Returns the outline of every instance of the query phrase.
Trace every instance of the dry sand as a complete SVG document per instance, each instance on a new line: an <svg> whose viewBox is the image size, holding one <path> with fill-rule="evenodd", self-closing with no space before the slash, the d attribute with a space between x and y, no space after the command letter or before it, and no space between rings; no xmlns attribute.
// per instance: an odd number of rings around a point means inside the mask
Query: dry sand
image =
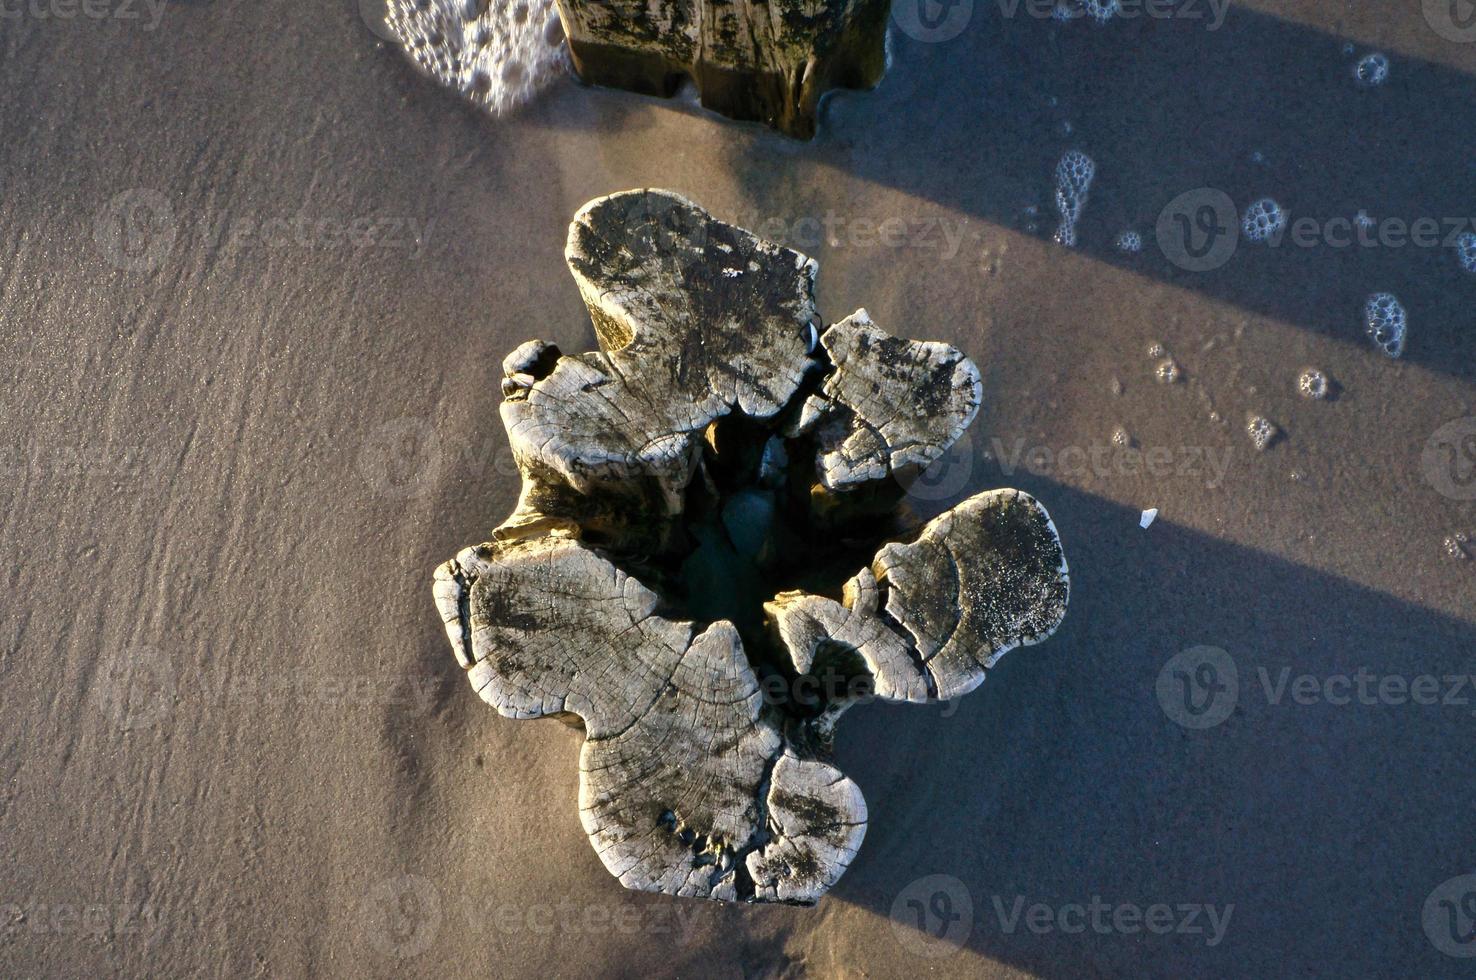
<svg viewBox="0 0 1476 980"><path fill-rule="evenodd" d="M895 71L879 91L833 98L814 144L797 144L690 108L560 82L518 117L491 121L439 90L366 30L352 2L175 2L157 22L21 16L0 20L0 386L6 467L0 509L4 607L0 620L0 976L157 976L1445 976L1463 971L1421 928L1431 890L1476 868L1470 750L1476 687L1462 705L1275 703L1260 678L1469 674L1476 645L1476 562L1445 557L1443 537L1476 528L1476 504L1439 493L1421 456L1433 432L1472 409L1476 283L1445 249L1241 248L1221 270L1191 274L1169 264L1152 234L1160 209L1181 191L1217 186L1241 204L1268 193L1297 215L1476 216L1476 44L1445 41L1411 4L1237 3L1218 32L1190 20L1057 28L979 0L970 27L946 44L899 40ZM506 722L477 700L457 670L430 602L430 570L506 515L518 488L496 415L500 357L531 336L586 350L594 337L561 254L569 216L592 196L638 185L670 186L732 220L777 219L780 236L820 259L820 309L833 321L864 304L886 330L961 346L985 372L985 407L944 491L1016 485L1047 503L1066 543L1074 578L1073 608L1055 639L1012 656L958 709L856 708L841 725L838 762L867 793L872 821L858 861L817 909L731 908L623 892L588 847L575 810L577 735L560 725ZM1176 725L1154 694L1164 664L1196 644L1225 649L1240 670L1235 712L1203 731ZM1009 918L1019 899L1067 916L1096 897L1114 909L1234 905L1223 935L1131 929L1038 932ZM1097 161L1077 251L1049 242L1052 167L1074 145ZM1391 362L1362 336L1363 298L1387 288L1411 310L1409 351ZM1117 425L1172 462L1148 475L1083 464L1065 449L1107 446ZM1390 54L1391 80L1373 91L1354 85L1344 41ZM1337 379L1335 401L1298 399L1294 378L1309 363ZM959 949L924 946L915 924L951 910ZM358 242L270 220L376 221ZM1259 454L1241 429L1249 411L1274 419L1285 436ZM1151 342L1177 357L1185 380L1154 383ZM1003 472L1016 447L1050 449L1051 464ZM1110 248L1129 225L1147 240L1137 257ZM884 245L866 227L890 217L908 230ZM833 239L813 242L811 220L830 216Z"/></svg>

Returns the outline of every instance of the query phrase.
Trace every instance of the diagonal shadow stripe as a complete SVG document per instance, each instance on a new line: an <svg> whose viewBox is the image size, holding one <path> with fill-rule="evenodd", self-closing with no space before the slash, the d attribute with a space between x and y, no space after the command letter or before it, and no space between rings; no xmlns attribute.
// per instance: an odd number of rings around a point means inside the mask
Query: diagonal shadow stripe
<svg viewBox="0 0 1476 980"><path fill-rule="evenodd" d="M999 3L975 2L972 20L961 35L942 43L921 43L894 29L893 68L877 92L836 96L813 154L824 164L1000 225L1025 228L1024 204L1037 202L1040 237L1053 231L1052 173L1063 151L1079 146L1097 162L1097 177L1080 227L1081 251L1092 258L1270 317L1374 349L1364 336L1363 306L1371 292L1392 291L1411 313L1407 361L1467 379L1473 376L1476 347L1469 310L1476 297L1476 276L1463 271L1451 247L1295 245L1289 233L1276 248L1242 242L1228 262L1209 272L1189 272L1169 261L1153 233L1160 214L1177 195L1206 187L1226 192L1240 211L1263 195L1275 198L1293 218L1350 219L1362 208L1376 219L1435 219L1443 243L1460 227L1476 231L1476 166L1468 136L1476 122L1476 75L1396 53L1390 80L1376 89L1358 86L1339 37L1235 7L1215 32L1202 21L1145 19L1063 25L1022 15L1002 17ZM1112 246L1119 231L1139 229L1146 245L1141 255L1123 255ZM1476 74L1476 46L1441 42L1468 53Z"/></svg>
<svg viewBox="0 0 1476 980"><path fill-rule="evenodd" d="M1438 953L1421 930L1421 909L1433 887L1476 866L1466 825L1476 797L1466 763L1476 692L1467 682L1464 706L1380 703L1297 703L1289 689L1274 703L1259 673L1264 669L1274 693L1280 676L1397 675L1404 677L1475 674L1476 624L1449 618L1344 580L1161 521L1146 532L1138 529L1137 512L1047 480L1024 481L1048 503L1073 562L1073 605L1063 627L1046 645L1009 653L981 690L958 704L956 713L876 704L859 708L842 722L836 761L867 793L872 818L863 852L831 897L888 919L901 889L920 875L942 872L962 879L973 900L973 927L966 947L945 963L948 975L965 975L985 957L1044 977L1153 976L1384 975L1398 962L1400 974L1448 975L1455 962ZM994 900L1009 914L1017 896L1051 906L1090 902L1236 905L1224 940L1211 948L1203 935L1033 932L1022 923L1006 932ZM1224 648L1238 666L1238 697L1230 717L1212 729L1189 730L1172 721L1155 695L1156 679L1170 657L1198 643ZM878 942L893 942L888 923L877 921Z"/></svg>

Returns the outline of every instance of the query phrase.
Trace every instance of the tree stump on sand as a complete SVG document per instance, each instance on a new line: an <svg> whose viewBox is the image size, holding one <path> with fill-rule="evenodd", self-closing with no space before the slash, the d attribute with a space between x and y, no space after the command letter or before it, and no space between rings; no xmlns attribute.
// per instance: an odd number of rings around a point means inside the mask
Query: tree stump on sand
<svg viewBox="0 0 1476 980"><path fill-rule="evenodd" d="M956 697L977 687L1004 652L1046 639L1064 617L1069 592L1066 562L1051 518L1034 499L1014 489L978 493L919 528L905 521L904 488L964 432L982 400L978 370L951 346L890 337L862 311L823 329L813 301L814 261L726 224L673 193L646 190L601 197L581 210L571 226L566 257L593 319L601 350L572 356L541 340L520 345L504 362L502 417L523 481L519 506L486 543L466 549L436 570L434 595L454 651L479 695L508 718L564 717L583 726L579 803L583 826L605 866L629 888L732 901L814 903L841 876L862 842L867 808L858 787L828 761L838 715L868 698L919 703Z"/></svg>
<svg viewBox="0 0 1476 980"><path fill-rule="evenodd" d="M705 106L733 118L761 121L790 135L806 139L814 135L816 110L821 96L835 88L871 88L880 81L885 69L885 36L891 0L654 0L557 0L572 59L578 75L587 82L663 96L674 95L683 77L691 77Z"/></svg>

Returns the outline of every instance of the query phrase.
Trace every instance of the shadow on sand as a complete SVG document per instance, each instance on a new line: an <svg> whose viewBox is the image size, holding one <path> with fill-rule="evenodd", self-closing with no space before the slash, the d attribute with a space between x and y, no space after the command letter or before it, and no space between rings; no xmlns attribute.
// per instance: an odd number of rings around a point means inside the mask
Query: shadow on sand
<svg viewBox="0 0 1476 980"><path fill-rule="evenodd" d="M1155 976L1379 975L1392 969L1432 977L1453 966L1422 935L1421 909L1432 888L1474 869L1467 824L1476 796L1463 756L1476 710L1476 686L1448 678L1470 674L1476 628L1337 578L1161 521L1143 532L1136 512L1054 483L1027 478L1016 482L1048 502L1073 564L1073 605L1061 630L1044 646L1011 652L950 718L940 707L865 705L842 721L837 762L868 793L871 821L861 856L831 896L888 918L902 890L921 874L945 873L963 880L973 903L972 932L950 971L974 954L1046 977ZM1222 941L1210 947L1208 934L1042 933L1003 924L1017 905L1087 903L1096 896L1108 904L1235 905ZM1227 650L1239 671L1232 714L1215 727L1192 731L1171 720L1155 692L1159 674L1172 655L1202 643ZM1362 669L1378 677L1438 677L1438 690L1464 704L1362 703L1332 704L1320 692L1295 700L1295 678L1354 676Z"/></svg>

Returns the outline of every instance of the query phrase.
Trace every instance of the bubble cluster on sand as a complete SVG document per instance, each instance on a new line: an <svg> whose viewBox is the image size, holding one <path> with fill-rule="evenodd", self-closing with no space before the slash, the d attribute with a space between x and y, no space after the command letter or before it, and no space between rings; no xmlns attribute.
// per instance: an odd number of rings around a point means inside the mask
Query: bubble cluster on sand
<svg viewBox="0 0 1476 980"><path fill-rule="evenodd" d="M1064 154L1055 171L1056 190L1055 194L1060 223L1054 237L1058 243L1068 247L1075 247L1077 239L1076 225L1088 200L1090 187L1095 175L1095 163L1083 152L1073 149Z"/></svg>
<svg viewBox="0 0 1476 980"><path fill-rule="evenodd" d="M1360 209L1353 219L1354 224L1361 229L1366 230L1370 230L1375 227L1376 221L1368 214L1366 210Z"/></svg>
<svg viewBox="0 0 1476 980"><path fill-rule="evenodd" d="M1243 217L1242 230L1248 241L1263 242L1279 234L1285 228L1287 220L1284 211L1277 202L1270 198L1263 198L1252 203L1247 209Z"/></svg>
<svg viewBox="0 0 1476 980"><path fill-rule="evenodd" d="M563 36L553 0L495 0L481 3L464 0L389 0L386 22L416 63L427 74L498 116L528 101L568 65Z"/></svg>
<svg viewBox="0 0 1476 980"><path fill-rule="evenodd" d="M1141 252L1143 245L1141 236L1137 231L1131 230L1122 231L1116 240L1115 245L1118 251L1131 254L1135 254Z"/></svg>
<svg viewBox="0 0 1476 980"><path fill-rule="evenodd" d="M1330 382L1325 372L1313 367L1307 367L1299 374L1297 383L1299 393L1305 398L1319 400L1326 398L1330 390Z"/></svg>
<svg viewBox="0 0 1476 980"><path fill-rule="evenodd" d="M1390 358L1399 358L1404 351L1407 332L1407 313L1393 293L1382 292L1371 295L1366 303L1365 314L1368 335Z"/></svg>
<svg viewBox="0 0 1476 980"><path fill-rule="evenodd" d="M1455 244L1458 260L1465 271L1476 274L1476 233L1470 232L1463 232L1457 237Z"/></svg>
<svg viewBox="0 0 1476 980"><path fill-rule="evenodd" d="M1123 448L1131 448L1134 444L1133 438L1124 426L1117 426L1112 434L1112 441L1114 445Z"/></svg>
<svg viewBox="0 0 1476 980"><path fill-rule="evenodd" d="M1445 554L1449 557L1459 560L1465 560L1470 558L1465 546L1467 536L1463 533L1459 532L1445 538L1443 544Z"/></svg>
<svg viewBox="0 0 1476 980"><path fill-rule="evenodd" d="M1147 354L1149 358L1163 358L1166 354L1166 347L1160 342L1151 342L1147 350Z"/></svg>
<svg viewBox="0 0 1476 980"><path fill-rule="evenodd" d="M1057 22L1066 23L1088 17L1099 24L1105 24L1122 11L1121 0L1058 0L1051 11L1052 18Z"/></svg>
<svg viewBox="0 0 1476 980"><path fill-rule="evenodd" d="M1181 371L1176 361L1172 357L1161 359L1155 368L1155 377L1160 383L1173 384L1177 382L1181 375Z"/></svg>
<svg viewBox="0 0 1476 980"><path fill-rule="evenodd" d="M1378 52L1372 52L1360 59L1354 67L1354 75L1358 82L1366 87L1373 87L1383 84L1388 78L1390 71L1390 64L1387 56Z"/></svg>
<svg viewBox="0 0 1476 980"><path fill-rule="evenodd" d="M1258 415L1252 415L1247 418L1246 430L1255 448L1259 451L1264 451L1272 444L1279 433L1277 426L1265 417Z"/></svg>

